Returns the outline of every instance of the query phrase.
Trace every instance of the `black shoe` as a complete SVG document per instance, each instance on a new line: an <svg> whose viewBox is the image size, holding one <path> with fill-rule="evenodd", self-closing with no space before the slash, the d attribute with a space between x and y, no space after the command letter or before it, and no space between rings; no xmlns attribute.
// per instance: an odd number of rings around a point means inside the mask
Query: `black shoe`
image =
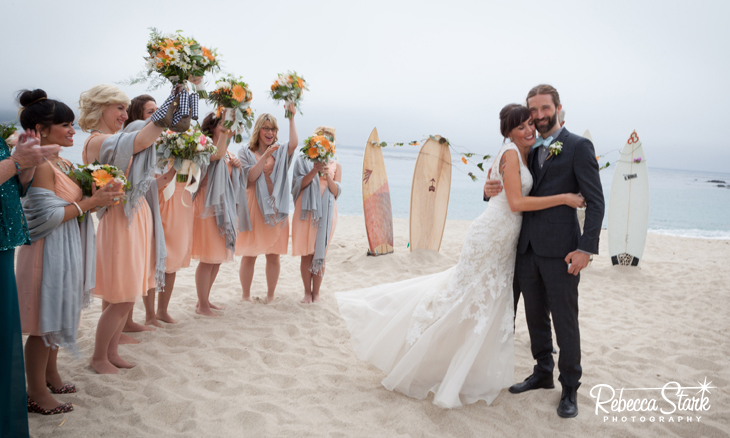
<svg viewBox="0 0 730 438"><path fill-rule="evenodd" d="M565 418L572 418L578 416L577 395L577 391L580 386L580 382L574 387L570 387L563 385L562 393L561 398L557 412L560 417Z"/></svg>
<svg viewBox="0 0 730 438"><path fill-rule="evenodd" d="M533 374L528 377L523 382L513 385L509 388L509 392L516 394L531 390L544 388L545 389L552 389L555 387L553 377L552 375L547 375L543 377L537 377Z"/></svg>

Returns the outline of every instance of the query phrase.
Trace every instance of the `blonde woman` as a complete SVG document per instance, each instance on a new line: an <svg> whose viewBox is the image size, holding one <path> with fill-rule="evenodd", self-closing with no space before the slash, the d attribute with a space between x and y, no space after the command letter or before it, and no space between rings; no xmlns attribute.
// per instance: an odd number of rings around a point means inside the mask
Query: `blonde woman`
<svg viewBox="0 0 730 438"><path fill-rule="evenodd" d="M131 100L120 90L112 85L99 85L81 94L79 125L83 131L91 133L84 146L82 156L85 163L92 163L97 160L101 163L114 165L124 170L131 185L126 195L126 203L119 203L99 212L100 220L97 232L97 266L95 295L110 304L102 313L97 328L94 352L91 361L91 367L100 374L116 374L119 368L130 368L134 366L120 357L118 351L119 338L127 317L135 302L140 301L149 289L164 286L165 258L164 234L159 221L158 205L144 198L148 191L156 195L157 189L154 184L171 180L170 173L164 175L156 183L154 170L155 150L151 147L164 128L151 123L137 121L127 127L124 132L120 132L124 122L128 118L127 109Z"/></svg>
<svg viewBox="0 0 730 438"><path fill-rule="evenodd" d="M336 201L341 193L342 166L334 160L327 163L315 162L300 156L294 164L293 175L292 194L295 204L295 211L292 220L292 256L301 256L300 269L304 286L304 296L302 303L319 302L319 291L325 271L324 259L337 223L337 208ZM334 149L336 142L335 128L322 126L315 129L313 135L326 137Z"/></svg>
<svg viewBox="0 0 730 438"><path fill-rule="evenodd" d="M289 142L282 145L278 143L278 125L275 117L269 114L261 114L256 121L248 146L239 150L238 157L241 163L241 173L238 197L238 227L239 233L236 245L236 254L241 256L240 277L243 291L242 300L251 302L250 292L256 259L260 255L266 255L267 298L266 304L273 300L280 271L280 255L287 253L289 232L289 189L288 172L293 153L296 149L298 140L294 119L296 109L292 103L288 108L291 113L289 120Z"/></svg>

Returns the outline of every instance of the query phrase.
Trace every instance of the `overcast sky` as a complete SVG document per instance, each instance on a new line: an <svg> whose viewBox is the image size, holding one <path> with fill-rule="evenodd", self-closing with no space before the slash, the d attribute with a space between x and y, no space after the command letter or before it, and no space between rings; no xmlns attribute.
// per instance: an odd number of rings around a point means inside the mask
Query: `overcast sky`
<svg viewBox="0 0 730 438"><path fill-rule="evenodd" d="M480 153L495 153L501 145L497 115L504 104L523 101L529 88L547 82L558 88L567 116L566 128L578 134L590 128L598 154L622 147L635 128L644 145L650 167L730 172L730 141L725 130L730 98L730 25L730 1L499 1L233 1L219 2L159 1L57 1L5 0L0 34L7 47L0 89L0 113L5 121L16 113L14 93L23 88L42 88L76 110L79 94L94 85L124 80L142 70L149 26L168 33L180 29L203 44L217 48L222 57L224 71L243 76L253 89L255 113L271 112L283 120L283 110L268 99L268 88L278 72L294 69L308 80L311 90L305 96L297 126L301 139L319 125L336 126L339 144L363 145L374 125L385 141L411 141L432 133L448 137L452 143ZM120 86L131 98L146 91L146 86ZM161 102L168 91L151 92Z"/></svg>

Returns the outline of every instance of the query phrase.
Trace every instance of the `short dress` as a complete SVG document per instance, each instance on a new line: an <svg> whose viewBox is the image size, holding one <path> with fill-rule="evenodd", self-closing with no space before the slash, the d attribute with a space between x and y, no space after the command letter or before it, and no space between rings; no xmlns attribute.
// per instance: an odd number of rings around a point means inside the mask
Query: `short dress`
<svg viewBox="0 0 730 438"><path fill-rule="evenodd" d="M259 207L256 195L256 184L249 182L247 186L247 195L248 209L251 221L252 230L239 233L236 244L236 256L256 256L264 254L275 254L282 255L287 254L289 235L289 225L288 218L272 227L266 224L262 213ZM269 193L273 191L274 182L270 179L276 161L272 154L264 165L262 173L264 174ZM261 158L259 154L255 153L257 160Z"/></svg>
<svg viewBox="0 0 730 438"><path fill-rule="evenodd" d="M181 269L190 266L193 243L193 226L195 211L192 198L190 192L185 189L187 182L180 182L174 181L169 184L175 184L175 190L173 196L166 202L161 188L159 192L159 200L160 216L164 232L167 255L165 270L167 274L175 273Z"/></svg>
<svg viewBox="0 0 730 438"><path fill-rule="evenodd" d="M19 248L17 255L16 277L23 280L17 283L22 332L33 336L42 336L46 333L40 333L40 312L41 288L43 276L43 254L45 238ZM55 176L54 193L60 198L70 203L81 201L83 195L81 188L55 165L50 164Z"/></svg>
<svg viewBox="0 0 730 438"><path fill-rule="evenodd" d="M302 256L314 254L317 232L317 228L312 226L311 220L301 220L301 209L302 197L300 196L297 200L294 213L292 220L292 256ZM328 242L331 244L337 222L337 204L335 200L334 207L332 225ZM319 177L320 187L320 197L328 188L326 174ZM329 168L330 177L334 180L336 173L337 165L334 165Z"/></svg>
<svg viewBox="0 0 730 438"><path fill-rule="evenodd" d="M224 262L233 261L233 253L227 253L225 243L225 238L220 234L215 215L202 218L205 208L205 199L208 181L208 175L203 179L195 197L194 204L194 217L192 239L192 258L208 264L220 264ZM232 165L229 159L227 162L229 176L232 171Z"/></svg>
<svg viewBox="0 0 730 438"><path fill-rule="evenodd" d="M152 213L146 199L142 195L130 221L124 213L124 204L120 203L107 208L99 223L97 231L97 250L95 296L110 303L137 302L147 295L147 290L155 287L155 257ZM84 162L89 163L86 152L87 140L82 155ZM133 156L127 168L127 173L133 161Z"/></svg>

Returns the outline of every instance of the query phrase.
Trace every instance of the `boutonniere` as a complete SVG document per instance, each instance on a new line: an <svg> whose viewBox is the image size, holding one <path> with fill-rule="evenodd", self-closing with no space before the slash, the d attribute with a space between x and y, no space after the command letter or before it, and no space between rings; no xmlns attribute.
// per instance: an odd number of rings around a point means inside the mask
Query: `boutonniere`
<svg viewBox="0 0 730 438"><path fill-rule="evenodd" d="M559 142L555 142L549 146L549 157L555 156L559 155L562 151L562 142L557 141Z"/></svg>

